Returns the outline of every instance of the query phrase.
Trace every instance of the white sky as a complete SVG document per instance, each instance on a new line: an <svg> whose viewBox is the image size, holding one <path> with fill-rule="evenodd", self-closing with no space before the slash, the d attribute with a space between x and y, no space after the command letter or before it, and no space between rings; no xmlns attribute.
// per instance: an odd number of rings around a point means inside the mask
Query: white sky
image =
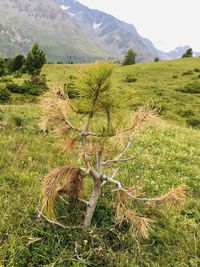
<svg viewBox="0 0 200 267"><path fill-rule="evenodd" d="M91 8L95 8L113 15L120 19L133 24L141 35L150 39L156 47L164 51L169 51L180 45L190 45L194 51L200 51L200 0L79 0L81 3L86 5Z"/></svg>

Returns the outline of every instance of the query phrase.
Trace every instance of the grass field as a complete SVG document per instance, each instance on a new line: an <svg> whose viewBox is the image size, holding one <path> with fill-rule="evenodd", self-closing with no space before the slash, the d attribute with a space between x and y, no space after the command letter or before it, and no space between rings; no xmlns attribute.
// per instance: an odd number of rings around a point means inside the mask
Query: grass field
<svg viewBox="0 0 200 267"><path fill-rule="evenodd" d="M189 58L185 59L180 59L176 60L142 64L138 64L130 66L116 66L113 77L113 86L122 91L131 91L133 95L132 98L133 107L149 102L154 106L160 109L161 115L170 120L173 120L183 125L186 124L186 120L195 119L200 120L199 105L200 107L200 58ZM43 73L47 75L47 78L50 83L63 84L69 82L69 76L75 73L78 69L82 67L81 65L55 65L46 65L43 70ZM132 83L126 83L123 81L128 74L133 74L137 79L137 81Z"/></svg>
<svg viewBox="0 0 200 267"><path fill-rule="evenodd" d="M144 240L140 237L131 238L125 226L117 227L114 223L114 208L111 201L113 196L104 191L106 198L99 203L94 220L92 229L88 232L81 230L64 230L37 219L37 208L40 197L40 187L42 179L52 168L66 164L67 158L61 147L57 132L51 132L45 135L40 133L38 123L42 113L39 102L34 103L29 99L23 103L19 101L4 105L0 105L0 120L8 122L5 127L0 127L0 231L0 266L19 267L56 266L61 267L65 266L82 267L90 266L149 267L200 267L200 130L187 127L186 120L193 119L200 120L200 93L185 93L179 90L192 84L191 88L196 89L200 83L198 68L200 68L200 58L134 65L127 67L116 66L113 76L113 85L120 89L133 91L132 108L150 100L152 105L159 107L164 121L159 125L149 127L141 135L137 135L131 153L137 152L145 143L152 142L147 151L133 162L124 164L119 174L120 181L128 186L137 183L141 184L149 197L166 192L172 187L181 184L186 184L188 188L188 198L184 206L177 209L165 206L157 210L153 208L148 211L150 217L153 221L149 240ZM47 77L49 83L63 84L68 82L70 76L81 66L73 65L46 65L43 70ZM66 208L68 223L77 223L77 217L83 211L73 212L71 204ZM138 79L133 83L124 83L124 78L131 73ZM141 213L145 211L139 208Z"/></svg>

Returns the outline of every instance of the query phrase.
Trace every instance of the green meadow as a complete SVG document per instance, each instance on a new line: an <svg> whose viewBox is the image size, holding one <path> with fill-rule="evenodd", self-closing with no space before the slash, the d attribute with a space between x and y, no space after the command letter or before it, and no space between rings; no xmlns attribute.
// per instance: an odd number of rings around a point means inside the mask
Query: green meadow
<svg viewBox="0 0 200 267"><path fill-rule="evenodd" d="M149 239L144 239L139 236L131 237L127 229L128 225L115 225L114 217L115 211L112 200L114 196L105 189L102 194L106 196L99 202L94 218L92 227L88 232L81 229L72 229L66 230L50 224L38 218L38 207L40 200L40 190L43 177L55 167L65 165L68 159L62 148L58 133L54 131L45 134L40 131L38 123L42 115L40 100L45 96L30 96L19 94L13 94L9 103L0 105L0 253L0 267L35 267L39 266L58 267L68 266L79 267L93 266L146 267L200 267L200 57L168 61L140 64L129 66L115 66L112 78L112 86L118 89L121 94L130 93L130 109L134 110L147 102L152 108L156 108L161 120L159 124L150 126L136 136L131 153L136 154L145 144L150 143L149 148L133 162L121 165L119 176L120 181L128 186L137 184L141 185L148 196L154 196L164 194L173 187L184 183L187 187L187 199L185 204L180 207L162 206L158 209L153 207L145 211L139 206L140 213L147 212L152 221ZM75 75L79 68L84 68L84 65L57 65L52 64L44 66L42 73L46 75L48 85L62 86L69 83L71 75ZM76 224L83 210L72 210L72 202L67 206L60 205L62 209L66 211L66 221L70 224ZM14 78L14 82L20 84L28 77ZM5 86L5 82L0 82L1 87Z"/></svg>
<svg viewBox="0 0 200 267"><path fill-rule="evenodd" d="M159 108L161 116L163 116L167 119L171 120L183 125L189 120L200 120L199 108L200 104L200 58L188 58L186 59L181 59L169 61L164 61L142 64L138 64L130 66L116 66L113 77L113 86L119 89L122 93L127 90L132 92L132 98L133 108L148 102L154 107ZM46 65L43 69L43 73L47 75L49 83L55 83L59 85L62 85L69 82L69 76L73 74L83 66L79 65L53 65ZM129 83L124 81L127 75L133 75L137 80L134 82Z"/></svg>

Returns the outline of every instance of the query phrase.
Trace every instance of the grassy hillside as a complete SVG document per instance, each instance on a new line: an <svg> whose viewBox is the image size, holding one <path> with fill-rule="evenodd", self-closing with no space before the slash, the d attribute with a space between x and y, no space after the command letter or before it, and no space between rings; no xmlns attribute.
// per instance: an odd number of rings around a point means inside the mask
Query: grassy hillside
<svg viewBox="0 0 200 267"><path fill-rule="evenodd" d="M199 163L200 153L200 130L185 127L185 118L178 113L180 108L193 109L194 115L199 119L199 95L182 93L175 90L194 82L198 82L198 72L194 71L200 64L200 59L187 59L167 62L154 63L124 67L116 66L113 78L113 86L118 86L120 90L133 90L133 106L154 98L162 101L166 108L162 110L162 114L174 122L165 120L158 126L152 126L145 130L143 134L136 136L135 144L131 152L136 153L145 143L152 142L147 151L131 164L124 164L119 174L121 182L127 185L141 184L148 196L160 195L166 192L172 187L184 183L189 187L188 194L188 199L185 205L178 209L173 209L169 206L162 207L158 210L152 208L148 210L148 215L153 221L149 240L144 240L139 237L131 238L127 230L128 225L116 226L114 222L114 208L112 204L112 196L105 189L103 193L107 197L99 203L95 216L92 229L88 232L81 230L64 230L37 219L37 208L39 201L41 180L52 168L66 164L67 158L61 147L57 133L52 132L45 135L40 133L38 123L42 113L39 103L14 103L0 106L0 121L7 122L6 127L0 127L0 228L0 266L18 267L47 266L66 267L70 266L79 267L91 266L150 267L198 267L200 263L200 171ZM65 83L78 66L74 65L47 65L44 69L49 81L54 81L58 83ZM63 207L67 212L66 219L69 223L77 223L77 218L81 215L82 209L76 212L72 210L73 202ZM130 71L137 77L137 82L130 84L124 83L123 80ZM192 70L192 75L181 75L188 70ZM157 95L157 91L164 95ZM138 207L142 213L142 208Z"/></svg>
<svg viewBox="0 0 200 267"><path fill-rule="evenodd" d="M129 90L132 92L133 96L132 102L134 107L142 104L146 102L151 102L152 105L160 109L160 114L166 118L180 123L185 125L187 120L199 120L200 124L200 114L199 110L200 104L200 58L189 58L187 59L180 59L176 60L142 64L138 64L130 66L116 66L113 78L113 86L118 87L120 91ZM47 75L49 81L63 84L69 81L69 75L73 74L77 69L81 67L80 65L46 65L42 71ZM123 81L129 73L130 74L136 77L138 81L131 83L127 83Z"/></svg>

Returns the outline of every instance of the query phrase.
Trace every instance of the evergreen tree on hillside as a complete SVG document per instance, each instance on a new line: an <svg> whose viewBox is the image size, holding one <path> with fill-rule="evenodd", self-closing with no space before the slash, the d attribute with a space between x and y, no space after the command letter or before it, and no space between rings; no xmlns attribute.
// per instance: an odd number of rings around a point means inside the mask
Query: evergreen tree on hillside
<svg viewBox="0 0 200 267"><path fill-rule="evenodd" d="M46 62L46 58L45 54L40 48L38 43L35 43L32 48L28 53L27 57L25 61L25 68L28 74L31 75L32 81L34 81L35 77L39 76L42 68L43 66Z"/></svg>
<svg viewBox="0 0 200 267"><path fill-rule="evenodd" d="M12 73L18 71L16 70L20 70L24 63L25 59L26 58L22 55L17 55L12 61L11 63L10 70Z"/></svg>
<svg viewBox="0 0 200 267"><path fill-rule="evenodd" d="M193 56L193 52L192 48L190 48L183 54L182 58L194 57Z"/></svg>
<svg viewBox="0 0 200 267"><path fill-rule="evenodd" d="M155 56L154 62L159 62L160 60L161 59L157 56L156 58Z"/></svg>
<svg viewBox="0 0 200 267"><path fill-rule="evenodd" d="M131 48L126 54L124 58L123 65L131 65L136 63L136 52L134 52Z"/></svg>
<svg viewBox="0 0 200 267"><path fill-rule="evenodd" d="M0 77L4 75L5 73L5 63L4 59L0 57Z"/></svg>

